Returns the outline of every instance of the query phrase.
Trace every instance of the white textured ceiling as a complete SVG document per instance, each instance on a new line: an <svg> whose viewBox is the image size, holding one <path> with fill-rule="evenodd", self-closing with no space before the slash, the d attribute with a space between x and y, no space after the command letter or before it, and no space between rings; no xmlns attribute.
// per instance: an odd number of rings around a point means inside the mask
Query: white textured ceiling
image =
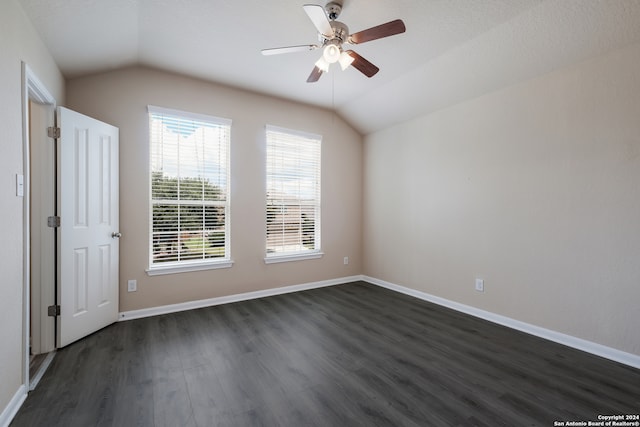
<svg viewBox="0 0 640 427"><path fill-rule="evenodd" d="M262 57L260 50L264 48L317 43L316 31L301 7L306 3L325 4L320 0L18 0L42 37L65 76L70 78L135 64L142 64L267 94L334 109L357 129L365 134L547 72L640 40L640 0L345 0L339 20L347 24L352 33L398 18L404 19L407 33L354 46L355 50L382 70L370 80L351 67L342 73L336 65L316 83L310 84L305 81L321 51Z"/></svg>

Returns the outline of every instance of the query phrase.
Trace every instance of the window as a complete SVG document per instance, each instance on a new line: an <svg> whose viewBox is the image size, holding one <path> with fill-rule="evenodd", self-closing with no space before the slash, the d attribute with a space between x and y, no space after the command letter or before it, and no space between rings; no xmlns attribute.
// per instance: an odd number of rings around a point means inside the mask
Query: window
<svg viewBox="0 0 640 427"><path fill-rule="evenodd" d="M266 187L267 193L266 216L266 262L277 262L305 258L315 258L321 256L320 247L320 186L321 136L313 135L267 125L266 132Z"/></svg>
<svg viewBox="0 0 640 427"><path fill-rule="evenodd" d="M149 106L150 146L150 186L151 200L150 265L149 274L169 273L179 271L230 266L229 223L229 153L231 120Z"/></svg>

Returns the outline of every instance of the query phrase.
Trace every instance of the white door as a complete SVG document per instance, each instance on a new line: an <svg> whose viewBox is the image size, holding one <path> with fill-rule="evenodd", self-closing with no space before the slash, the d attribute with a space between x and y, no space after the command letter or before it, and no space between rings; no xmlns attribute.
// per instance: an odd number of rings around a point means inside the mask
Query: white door
<svg viewBox="0 0 640 427"><path fill-rule="evenodd" d="M115 127L59 106L57 113L57 124L61 132L58 145L58 214L61 223L58 232L58 289L57 298L60 309L57 325L57 347L63 347L116 321L118 316L119 207L118 180L119 129Z"/></svg>

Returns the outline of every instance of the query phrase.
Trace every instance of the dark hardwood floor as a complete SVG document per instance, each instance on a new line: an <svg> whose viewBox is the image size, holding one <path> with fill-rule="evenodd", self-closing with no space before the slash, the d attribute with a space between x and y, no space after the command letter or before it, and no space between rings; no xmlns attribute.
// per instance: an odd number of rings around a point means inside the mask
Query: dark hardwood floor
<svg viewBox="0 0 640 427"><path fill-rule="evenodd" d="M131 321L117 323L59 351L36 390L31 393L10 426L460 426L553 426L555 421L592 421L600 415L640 414L640 370L632 368L362 282L342 285Z"/></svg>

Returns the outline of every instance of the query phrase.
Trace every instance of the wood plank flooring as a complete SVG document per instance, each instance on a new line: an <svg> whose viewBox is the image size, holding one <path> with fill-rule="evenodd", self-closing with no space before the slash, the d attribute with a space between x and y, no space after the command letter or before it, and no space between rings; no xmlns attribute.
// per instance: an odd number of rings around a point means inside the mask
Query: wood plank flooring
<svg viewBox="0 0 640 427"><path fill-rule="evenodd" d="M599 415L640 414L640 370L638 370L362 282L347 284L114 324L59 351L36 390L30 393L11 426L408 426L553 426L555 421L595 421Z"/></svg>

